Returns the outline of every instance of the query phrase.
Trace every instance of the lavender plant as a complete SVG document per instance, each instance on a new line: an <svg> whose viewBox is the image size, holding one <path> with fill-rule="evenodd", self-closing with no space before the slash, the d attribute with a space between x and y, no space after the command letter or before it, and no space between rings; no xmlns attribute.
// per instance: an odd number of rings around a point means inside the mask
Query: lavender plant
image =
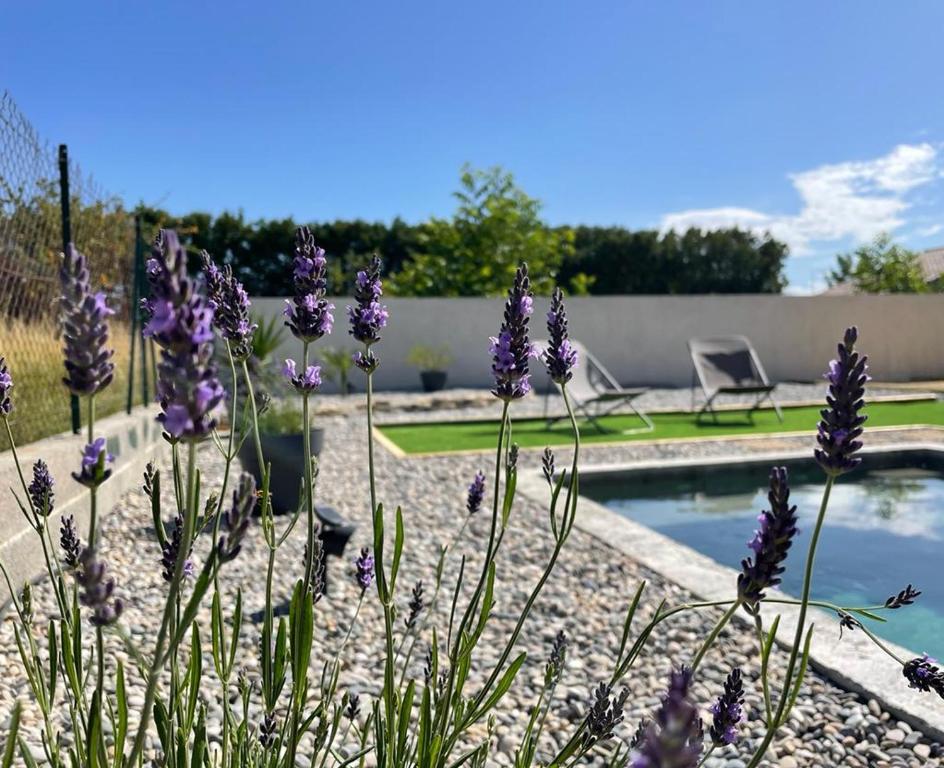
<svg viewBox="0 0 944 768"><path fill-rule="evenodd" d="M172 231L159 234L149 266L148 333L160 347L159 418L171 451L169 475L149 464L142 489L151 507L155 572L162 578L161 625L149 648L122 626L123 608L135 585L119 585L106 565L107 551L96 526L96 492L112 473L104 439L94 433L94 394L111 381L105 301L89 294L88 266L73 248L63 260L66 385L89 400L89 437L74 477L89 489L91 525L84 542L72 515L62 518L57 548L48 522L55 513L54 479L42 460L33 465L30 483L20 470L19 506L41 543L56 602L43 639L32 589L15 590L3 568L17 620L13 631L42 725L42 751L48 765L135 768L145 765L293 768L300 763L319 768L372 764L382 768L484 766L492 760L495 712L515 684L526 658L518 643L570 537L578 507L580 435L566 386L579 362L569 335L564 296L555 289L547 319L550 347L539 356L562 392L574 435L570 467L559 468L548 448L540 466L548 485L547 524L552 544L543 569L512 618L508 633L485 659L480 646L497 604L496 579L514 511L518 475L528 459L512 441L512 406L530 392L530 320L533 304L527 267L521 265L508 294L500 327L490 346L495 397L502 406L492 477L479 470L469 485L455 489L461 524L440 552L428 591L419 580L406 595L397 589L405 542L405 521L399 507L391 518L378 497L373 439L373 377L381 362L375 350L390 317L382 303L382 265L376 257L358 273L353 304L348 309L351 336L362 345L353 361L366 378L368 479L372 542L352 560L351 577L359 595L340 643L333 649L317 637L316 615L325 607L324 549L314 512L317 471L308 440L309 402L320 386L320 370L309 362L309 347L333 328L324 254L305 227L298 231L286 324L302 344L300 365L289 359L284 370L301 400L305 439L299 508L279 527L271 511L268 470L259 434L260 410L246 361L253 331L247 294L231 273L203 254L204 281L189 276L186 251ZM881 611L901 611L921 595L911 584L878 606L841 606L811 598L813 566L832 486L859 463L867 366L854 328L847 331L828 370L829 395L816 436L815 458L826 474L823 499L810 539L799 601L770 591L780 583L798 532L785 469L772 468L768 501L729 601L668 604L663 600L643 628L633 629L646 584L640 584L626 610L621 638L609 676L589 684L586 712L564 739L544 738L555 695L574 650L562 630L554 636L539 689L514 753L514 767L566 768L598 757L611 766L696 768L718 749L736 750L748 677L733 668L710 708L693 696L702 663L729 621L741 619L756 632L766 735L743 756L756 767L800 695L810 652L809 606L830 609L842 626L864 632L894 659L912 688L944 697L944 671L928 656L900 660L865 625ZM672 669L661 705L626 738L623 732L630 677L655 631L682 612L724 609L684 667ZM243 591L226 589L220 574L256 536L267 553L262 628L249 638L260 654L257 678L243 671ZM384 660L379 696L340 690L341 669L364 601L377 601L383 616ZM762 617L784 603L797 606L798 622L779 681L773 682L778 617L766 628ZM201 443L220 452L225 466L220 490L206 497L198 464ZM482 525L480 562L460 558L454 583L446 584L446 563L462 536ZM237 450L251 439L263 474L259 485L244 473L228 491ZM12 445L13 376L0 357L0 416ZM225 394L212 362L215 329L223 341L234 382L243 383ZM279 555L303 514L306 521L303 564ZM13 712L8 750L32 765L33 751L18 734L20 707ZM293 585L287 615L276 616L276 573ZM223 708L219 733L212 732L206 701L214 696ZM417 642L427 648L421 679L414 678L411 661ZM437 624L440 594L449 595L448 624ZM218 432L218 412L228 397L228 435ZM132 668L108 651L112 642L128 649ZM209 623L199 617L209 602Z"/></svg>

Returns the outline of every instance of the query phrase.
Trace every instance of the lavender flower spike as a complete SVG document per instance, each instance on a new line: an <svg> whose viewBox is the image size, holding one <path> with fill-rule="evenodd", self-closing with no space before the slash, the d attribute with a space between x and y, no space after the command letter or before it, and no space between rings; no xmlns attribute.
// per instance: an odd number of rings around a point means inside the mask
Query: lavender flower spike
<svg viewBox="0 0 944 768"><path fill-rule="evenodd" d="M944 698L944 672L940 668L936 660L930 657L926 653L919 657L915 658L905 663L903 667L903 675L909 683L909 687L925 692L935 692L939 697Z"/></svg>
<svg viewBox="0 0 944 768"><path fill-rule="evenodd" d="M671 674L668 691L653 721L648 724L632 757L631 768L697 768L702 751L702 728L696 707L688 700L692 673L683 668Z"/></svg>
<svg viewBox="0 0 944 768"><path fill-rule="evenodd" d="M233 560L241 551L243 539L247 533L252 513L257 501L255 481L251 474L244 473L240 475L237 488L232 493L232 505L223 513L221 528L223 532L220 537L217 544L217 555L222 563Z"/></svg>
<svg viewBox="0 0 944 768"><path fill-rule="evenodd" d="M490 338L490 353L492 357L492 371L495 381L495 386L492 392L495 396L507 402L525 396L530 390L529 357L533 356L533 348L529 341L528 330L529 318L533 310L533 301L526 263L522 264L516 272L516 277L505 304L503 322L498 336Z"/></svg>
<svg viewBox="0 0 944 768"><path fill-rule="evenodd" d="M862 442L858 439L863 433L862 425L868 418L860 412L864 405L865 384L869 381L867 357L853 350L859 334L855 326L846 329L843 340L839 343L837 359L831 361L827 373L823 375L829 381L829 392L826 399L828 407L822 410L817 435L818 448L814 452L815 459L828 475L837 476L854 469L862 460L854 455L862 448Z"/></svg>
<svg viewBox="0 0 944 768"><path fill-rule="evenodd" d="M106 466L114 461L114 457L106 451L106 441L104 437L99 437L84 447L79 472L71 473L73 479L89 488L96 488L108 479L112 475L112 470Z"/></svg>
<svg viewBox="0 0 944 768"><path fill-rule="evenodd" d="M52 513L54 496L53 489L54 481L44 460L40 459L33 464L33 478L28 488L30 498L34 512L43 517L47 517Z"/></svg>
<svg viewBox="0 0 944 768"><path fill-rule="evenodd" d="M350 324L350 334L358 341L364 344L365 348L364 352L357 352L353 357L354 364L367 374L372 373L380 363L369 348L381 339L380 330L386 327L389 317L387 307L379 303L383 292L380 276L382 264L379 258L374 256L367 267L357 272L354 295L355 304L347 307Z"/></svg>
<svg viewBox="0 0 944 768"><path fill-rule="evenodd" d="M293 276L294 295L292 299L286 301L285 324L298 339L306 343L318 340L332 331L334 319L332 313L334 306L326 301L325 296L327 284L325 251L315 245L314 238L308 227L299 227L296 232L296 243Z"/></svg>
<svg viewBox="0 0 944 768"><path fill-rule="evenodd" d="M11 413L13 405L11 400L10 393L14 385L14 383L4 358L0 355L0 417L6 417Z"/></svg>
<svg viewBox="0 0 944 768"><path fill-rule="evenodd" d="M63 559L66 565L70 568L74 568L78 565L80 556L81 546L79 535L76 528L74 515L63 516L60 528L60 544L63 554Z"/></svg>
<svg viewBox="0 0 944 768"><path fill-rule="evenodd" d="M175 520L174 530L163 546L161 562L162 568L162 577L167 584L173 581L176 566L180 553L183 526L184 522L182 517L178 515ZM188 553L183 566L183 577L192 577L194 572L194 565Z"/></svg>
<svg viewBox="0 0 944 768"><path fill-rule="evenodd" d="M201 255L209 302L214 310L213 322L215 326L229 343L234 359L241 361L247 359L252 353L253 336L258 325L251 323L249 312L250 300L241 282L234 277L231 265L226 265L222 270L215 264L208 252L204 250Z"/></svg>
<svg viewBox="0 0 944 768"><path fill-rule="evenodd" d="M304 395L312 393L320 387L322 383L320 367L315 365L308 366L303 373L297 373L295 360L286 359L282 369L282 373L299 393Z"/></svg>
<svg viewBox="0 0 944 768"><path fill-rule="evenodd" d="M468 489L467 502L466 508L470 515L477 513L480 509L483 502L485 491L485 476L482 471L478 471Z"/></svg>
<svg viewBox="0 0 944 768"><path fill-rule="evenodd" d="M143 303L150 317L144 330L162 349L161 361L158 367L158 398L163 412L157 417L172 439L199 440L207 436L217 424L211 413L225 395L212 361L213 351L213 336L211 326L214 316L213 306L198 292L194 282L187 274L187 255L173 230L161 230L147 264L147 274L151 289L151 297Z"/></svg>
<svg viewBox="0 0 944 768"><path fill-rule="evenodd" d="M782 564L786 558L797 531L796 506L789 503L790 492L787 471L785 467L775 467L771 469L768 499L771 510L762 512L758 518L760 525L749 545L755 555L742 560L742 572L738 578L738 593L749 613L754 613L767 588L779 585L784 568Z"/></svg>
<svg viewBox="0 0 944 768"><path fill-rule="evenodd" d="M60 303L60 319L64 342L64 361L66 373L63 381L74 395L93 395L106 387L113 379L114 365L111 361L114 351L106 347L108 340L107 317L115 313L106 305L104 292L92 294L90 286L90 276L86 258L70 243L63 255L60 273L61 290Z"/></svg>
<svg viewBox="0 0 944 768"><path fill-rule="evenodd" d="M554 288L552 296L550 310L547 316L547 326L549 334L549 346L543 353L543 359L549 376L556 384L563 385L572 378L572 370L578 362L578 353L569 340L568 323L561 288Z"/></svg>
<svg viewBox="0 0 944 768"><path fill-rule="evenodd" d="M113 597L116 584L114 578L107 575L107 563L98 559L94 549L86 548L82 553L79 560L81 567L76 573L76 579L82 588L79 598L81 603L92 610L91 623L96 626L106 626L114 623L122 613L123 605L121 600Z"/></svg>
<svg viewBox="0 0 944 768"><path fill-rule="evenodd" d="M725 681L723 691L710 710L713 716L712 723L709 729L709 735L714 746L719 747L732 744L737 740L737 727L742 719L742 709L744 700L740 669L736 668L730 672Z"/></svg>
<svg viewBox="0 0 944 768"><path fill-rule="evenodd" d="M363 547L360 551L360 555L354 561L356 571L355 578L357 585L361 588L362 592L367 590L371 586L374 576L375 562L369 547Z"/></svg>

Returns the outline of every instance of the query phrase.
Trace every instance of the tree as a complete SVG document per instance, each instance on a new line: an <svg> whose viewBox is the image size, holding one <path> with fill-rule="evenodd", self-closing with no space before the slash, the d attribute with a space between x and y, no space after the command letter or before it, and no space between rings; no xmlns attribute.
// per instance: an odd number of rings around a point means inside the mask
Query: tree
<svg viewBox="0 0 944 768"><path fill-rule="evenodd" d="M529 264L535 291L549 294L562 260L572 250L572 234L569 229L550 229L539 217L541 202L529 196L516 185L512 175L497 167L482 171L465 166L461 173L459 190L455 194L459 206L451 219L434 218L419 228L417 245L401 269L392 275L389 283L391 291L403 295L426 296L467 296L500 295L512 279L516 268L523 261Z"/></svg>
<svg viewBox="0 0 944 768"><path fill-rule="evenodd" d="M861 246L849 254L838 254L837 266L826 279L830 285L845 283L852 284L857 292L870 293L922 293L930 291L924 278L917 254L893 242L887 233L879 233L872 242Z"/></svg>
<svg viewBox="0 0 944 768"><path fill-rule="evenodd" d="M782 268L788 252L786 245L766 236L762 237L747 231L735 229L704 231L692 228L681 234L671 231L661 235L655 230L632 231L619 227L609 228L581 226L575 228L574 253L562 264L560 283L574 285L581 283L581 276L590 276L589 292L595 294L667 294L738 293L779 293L787 283Z"/></svg>

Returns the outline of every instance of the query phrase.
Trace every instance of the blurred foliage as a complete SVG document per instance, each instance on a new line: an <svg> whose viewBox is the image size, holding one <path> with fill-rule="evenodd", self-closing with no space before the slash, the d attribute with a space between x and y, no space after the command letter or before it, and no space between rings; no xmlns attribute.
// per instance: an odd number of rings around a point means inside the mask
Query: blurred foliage
<svg viewBox="0 0 944 768"><path fill-rule="evenodd" d="M390 283L393 293L415 296L468 296L501 295L513 280L516 269L521 262L529 264L534 291L549 294L562 260L572 254L572 235L568 229L549 229L539 217L541 202L530 197L516 185L512 175L497 167L482 171L465 166L462 171L459 190L454 194L459 207L451 219L434 218L420 228L420 244L401 271L392 275Z"/></svg>
<svg viewBox="0 0 944 768"><path fill-rule="evenodd" d="M827 278L830 285L851 283L857 292L868 293L924 293L930 290L921 269L918 254L892 242L889 234L881 233L870 242L861 246L849 254L837 255L837 265Z"/></svg>
<svg viewBox="0 0 944 768"><path fill-rule="evenodd" d="M397 218L390 224L360 220L313 223L308 225L329 259L329 291L335 295L350 295L357 270L376 252L383 258L388 294L406 296L466 296L501 295L520 261L527 261L535 278L535 292L546 294L558 282L572 295L606 294L779 293L785 286L784 264L788 247L770 237L736 229L703 231L694 228L682 233L590 226L549 226L541 217L541 202L520 189L511 174L497 167L479 171L468 166L462 168L454 215L414 225ZM251 295L289 296L296 222L290 219L247 221L241 212L214 216L199 212L177 217L159 209L141 206L145 234L152 238L160 226L177 228L194 252L206 248L220 261L231 264Z"/></svg>
<svg viewBox="0 0 944 768"><path fill-rule="evenodd" d="M349 379L349 374L353 366L352 354L349 349L327 346L319 348L318 354L322 365L322 375L337 386L341 395L345 396L351 393L352 389Z"/></svg>
<svg viewBox="0 0 944 768"><path fill-rule="evenodd" d="M445 371L453 361L453 356L449 347L445 345L435 347L423 345L414 345L407 355L407 362L422 371Z"/></svg>

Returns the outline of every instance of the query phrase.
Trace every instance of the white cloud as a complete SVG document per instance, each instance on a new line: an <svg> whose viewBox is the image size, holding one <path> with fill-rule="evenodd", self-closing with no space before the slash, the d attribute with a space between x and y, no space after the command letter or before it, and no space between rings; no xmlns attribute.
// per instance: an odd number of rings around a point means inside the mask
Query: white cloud
<svg viewBox="0 0 944 768"><path fill-rule="evenodd" d="M712 229L737 226L760 232L768 231L775 237L788 243L795 255L811 253L811 243L851 238L856 241L868 240L881 231L893 231L905 223L904 214L911 205L906 198L908 192L933 182L940 174L937 162L938 149L928 143L899 145L886 155L872 160L824 165L788 176L802 202L799 213L792 215L768 213L745 208L731 207L696 209L666 214L661 221L662 230L683 230L691 226Z"/></svg>

